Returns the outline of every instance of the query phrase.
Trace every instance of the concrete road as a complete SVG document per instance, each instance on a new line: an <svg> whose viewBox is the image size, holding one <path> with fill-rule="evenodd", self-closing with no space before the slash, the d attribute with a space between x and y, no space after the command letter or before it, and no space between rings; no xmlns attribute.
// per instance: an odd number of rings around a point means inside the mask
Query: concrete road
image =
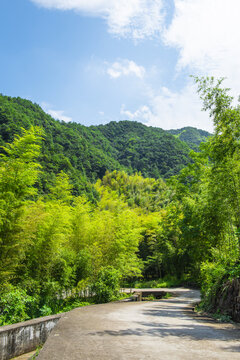
<svg viewBox="0 0 240 360"><path fill-rule="evenodd" d="M153 302L112 303L103 305L97 305L76 309L66 314L59 322L51 334L37 359L42 360L131 360L172 359L193 360L202 359L231 360L240 359L240 327L229 324L218 323L211 319L197 315L192 311L193 303L198 300L199 295L198 291L186 289L175 289L179 296L175 298Z"/></svg>

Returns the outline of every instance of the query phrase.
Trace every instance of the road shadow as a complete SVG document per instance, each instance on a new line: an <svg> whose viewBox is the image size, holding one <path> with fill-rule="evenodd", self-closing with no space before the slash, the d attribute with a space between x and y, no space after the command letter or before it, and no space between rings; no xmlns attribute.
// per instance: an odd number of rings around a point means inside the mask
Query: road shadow
<svg viewBox="0 0 240 360"><path fill-rule="evenodd" d="M210 340L217 341L217 340L225 342L239 340L240 336L240 330L227 328L221 329L212 328L212 327L204 325L179 325L171 326L167 324L161 324L141 323L142 326L133 329L131 328L119 330L108 330L100 331L92 333L88 333L89 335L100 336L115 336L113 337L135 336L144 337L142 336L158 337L162 338L171 336L181 338L200 341L201 340ZM239 350L240 346L226 348L225 350L235 352Z"/></svg>
<svg viewBox="0 0 240 360"><path fill-rule="evenodd" d="M240 353L240 345L235 345L237 346L232 346L225 348L224 346L224 350L233 352L237 352Z"/></svg>
<svg viewBox="0 0 240 360"><path fill-rule="evenodd" d="M133 322L133 328L129 328L118 330L106 330L92 333L92 335L105 336L137 336L141 337L143 336L158 337L162 338L170 336L200 341L201 340L223 341L223 342L239 340L240 338L240 328L223 324L222 323L220 328L216 320L201 315L195 314L190 306L182 307L184 306L172 306L167 303L162 306L146 309L142 311L141 315L146 316L147 321L139 321ZM240 346L226 348L226 351L238 352ZM167 318L174 319L168 323Z"/></svg>

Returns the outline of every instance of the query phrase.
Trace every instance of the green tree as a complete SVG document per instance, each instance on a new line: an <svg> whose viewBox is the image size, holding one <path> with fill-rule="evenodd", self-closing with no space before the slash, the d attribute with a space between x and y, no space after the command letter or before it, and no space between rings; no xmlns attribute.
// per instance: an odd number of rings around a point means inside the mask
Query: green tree
<svg viewBox="0 0 240 360"><path fill-rule="evenodd" d="M23 129L23 136L16 136L12 144L8 144L2 148L0 163L0 283L6 281L13 276L15 268L17 267L26 245L24 237L20 236L22 227L21 220L27 203L33 199L37 192L35 186L40 169L37 159L40 153L40 146L42 138L42 132L40 128L32 127L27 131Z"/></svg>

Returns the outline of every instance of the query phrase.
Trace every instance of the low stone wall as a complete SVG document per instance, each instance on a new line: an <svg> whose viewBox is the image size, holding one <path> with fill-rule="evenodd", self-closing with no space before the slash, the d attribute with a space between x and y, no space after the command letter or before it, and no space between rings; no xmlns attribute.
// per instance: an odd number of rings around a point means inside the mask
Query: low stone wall
<svg viewBox="0 0 240 360"><path fill-rule="evenodd" d="M32 351L45 342L48 336L51 331L55 326L62 315L61 313L57 315L49 316L35 319L20 323L0 327L0 360L7 360L12 358Z"/></svg>
<svg viewBox="0 0 240 360"><path fill-rule="evenodd" d="M223 314L229 315L234 321L239 322L240 322L240 278L237 278L230 281L230 280L224 283L218 290L215 297L214 298L214 311L219 311Z"/></svg>

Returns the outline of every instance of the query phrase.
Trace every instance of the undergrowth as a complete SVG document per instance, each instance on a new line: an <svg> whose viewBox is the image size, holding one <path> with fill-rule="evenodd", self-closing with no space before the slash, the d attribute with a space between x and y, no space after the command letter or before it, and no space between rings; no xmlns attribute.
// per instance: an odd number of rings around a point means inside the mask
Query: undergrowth
<svg viewBox="0 0 240 360"><path fill-rule="evenodd" d="M167 276L161 279L147 280L137 280L130 282L124 284L125 287L138 288L144 288L142 289L149 288L170 288L174 287L183 286L184 284L188 285L189 279L187 276L183 276L183 277L179 279L179 278L172 276Z"/></svg>

